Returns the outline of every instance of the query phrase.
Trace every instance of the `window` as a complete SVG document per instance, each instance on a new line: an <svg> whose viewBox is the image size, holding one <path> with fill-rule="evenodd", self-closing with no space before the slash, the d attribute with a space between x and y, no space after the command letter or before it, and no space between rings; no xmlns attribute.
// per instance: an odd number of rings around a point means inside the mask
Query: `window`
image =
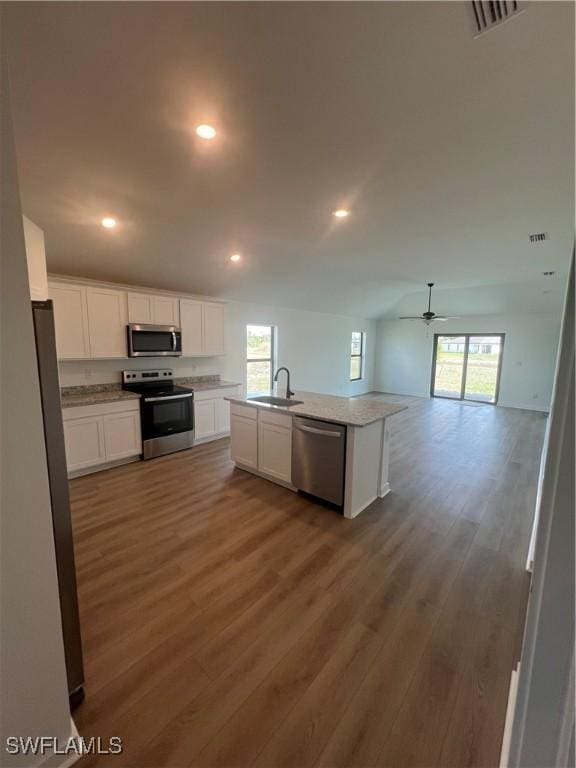
<svg viewBox="0 0 576 768"><path fill-rule="evenodd" d="M273 382L273 371L275 352L274 326L247 325L246 344L246 356L247 366L246 370L247 394L251 395L256 394L268 393L272 390Z"/></svg>
<svg viewBox="0 0 576 768"><path fill-rule="evenodd" d="M351 339L350 375L350 381L360 380L362 378L363 368L364 348L365 334L361 332L352 332Z"/></svg>
<svg viewBox="0 0 576 768"><path fill-rule="evenodd" d="M435 334L431 386L431 395L436 397L496 404L498 396L504 340L504 333L485 336L477 334L451 335Z"/></svg>

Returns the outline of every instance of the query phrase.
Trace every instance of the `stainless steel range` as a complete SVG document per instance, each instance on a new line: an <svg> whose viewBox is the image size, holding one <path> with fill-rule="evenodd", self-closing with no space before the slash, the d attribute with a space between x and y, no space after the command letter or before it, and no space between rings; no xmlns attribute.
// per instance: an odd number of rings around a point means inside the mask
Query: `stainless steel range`
<svg viewBox="0 0 576 768"><path fill-rule="evenodd" d="M141 395L140 403L141 425L143 444L143 458L148 459L192 447L194 442L194 425L193 390L174 385L172 369L155 369L140 371L122 371L122 388Z"/></svg>

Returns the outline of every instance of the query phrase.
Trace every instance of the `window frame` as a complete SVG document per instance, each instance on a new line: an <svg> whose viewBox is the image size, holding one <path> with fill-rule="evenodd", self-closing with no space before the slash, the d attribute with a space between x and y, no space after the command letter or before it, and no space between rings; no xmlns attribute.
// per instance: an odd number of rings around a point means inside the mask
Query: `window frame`
<svg viewBox="0 0 576 768"><path fill-rule="evenodd" d="M362 331L352 331L350 338L349 372L351 382L356 381L361 381L363 377L364 369L365 345L365 333ZM352 343L354 334L360 334L360 354L352 354ZM351 377L352 360L358 358L360 361L359 377Z"/></svg>
<svg viewBox="0 0 576 768"><path fill-rule="evenodd" d="M270 374L269 391L272 392L273 388L274 372L276 349L276 328L274 325L261 323L246 323L245 342L245 356L246 394L251 394L248 389L248 363L265 362L270 362ZM248 334L248 329L251 327L258 327L269 328L271 333L270 353L270 357L262 358L248 358L248 344L247 346Z"/></svg>
<svg viewBox="0 0 576 768"><path fill-rule="evenodd" d="M466 333L462 334L450 333L441 334L435 332L433 343L432 364L430 386L430 398L454 400L461 402L476 402L497 407L500 393L500 387L505 341L506 337L506 333ZM478 400L465 397L470 338L473 337L500 337L498 368L497 367L494 401ZM440 337L444 338L451 337L464 337L464 350L463 369L460 393L459 397L453 397L435 394L435 385L438 345L438 341ZM494 354L492 353L481 353L484 354Z"/></svg>

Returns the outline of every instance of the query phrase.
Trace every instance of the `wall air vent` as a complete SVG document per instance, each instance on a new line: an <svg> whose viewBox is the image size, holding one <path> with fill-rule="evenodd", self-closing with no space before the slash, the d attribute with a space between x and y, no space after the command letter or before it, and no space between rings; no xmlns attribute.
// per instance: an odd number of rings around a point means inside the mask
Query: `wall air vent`
<svg viewBox="0 0 576 768"><path fill-rule="evenodd" d="M530 234L529 237L530 243L538 243L544 241L549 240L549 236L550 237L548 233L543 232L541 233Z"/></svg>
<svg viewBox="0 0 576 768"><path fill-rule="evenodd" d="M476 36L483 33L504 22L516 15L523 9L519 0L471 0L472 14L474 21L474 32Z"/></svg>

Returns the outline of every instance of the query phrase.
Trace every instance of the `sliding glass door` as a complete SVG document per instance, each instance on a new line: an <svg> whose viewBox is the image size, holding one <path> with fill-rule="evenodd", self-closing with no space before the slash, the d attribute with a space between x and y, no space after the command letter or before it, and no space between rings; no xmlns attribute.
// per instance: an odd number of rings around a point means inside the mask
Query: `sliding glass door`
<svg viewBox="0 0 576 768"><path fill-rule="evenodd" d="M498 396L504 340L504 334L483 335L479 334L449 335L435 334L431 384L431 396L496 404Z"/></svg>

